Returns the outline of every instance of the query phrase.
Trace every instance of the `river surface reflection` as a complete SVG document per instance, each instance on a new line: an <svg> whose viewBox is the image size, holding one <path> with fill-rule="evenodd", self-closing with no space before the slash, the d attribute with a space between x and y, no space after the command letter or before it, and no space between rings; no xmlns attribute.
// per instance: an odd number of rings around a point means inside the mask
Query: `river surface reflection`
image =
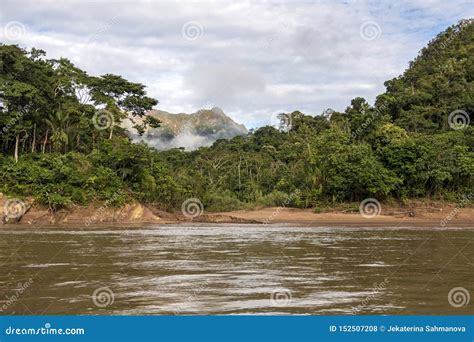
<svg viewBox="0 0 474 342"><path fill-rule="evenodd" d="M474 314L473 302L457 308L449 304L448 294L454 287L462 287L474 294L474 229L306 227L267 225L231 225L177 225L137 227L54 228L10 227L0 229L0 308L3 314L111 314L115 315L174 314L419 314Z"/></svg>

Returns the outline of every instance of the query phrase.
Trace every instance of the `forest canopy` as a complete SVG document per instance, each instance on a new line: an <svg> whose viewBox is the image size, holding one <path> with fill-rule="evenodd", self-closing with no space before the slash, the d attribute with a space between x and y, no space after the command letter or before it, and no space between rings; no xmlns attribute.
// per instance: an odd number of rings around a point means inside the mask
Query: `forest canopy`
<svg viewBox="0 0 474 342"><path fill-rule="evenodd" d="M30 197L54 211L73 204L84 205L112 199L116 206L131 201L155 204L164 209L177 209L186 198L195 197L202 201L207 210L223 210L278 205L290 199L289 205L300 207L314 207L321 203L337 203L373 197L381 200L429 197L453 200L473 190L474 158L473 128L470 123L474 107L474 20L464 20L442 32L425 47L401 76L385 82L386 92L378 96L373 107L363 98L355 98L344 112L326 111L320 115L306 115L298 111L281 114L282 129L266 126L230 140L219 140L211 146L189 152L179 149L160 151L131 141L122 125L126 118L131 119L138 132L143 132L147 126L158 127L160 122L147 114L159 101L147 96L145 86L111 74L91 76L66 59L47 59L45 52L34 48L28 51L14 45L0 45L0 171L2 180L0 191L12 196Z"/></svg>

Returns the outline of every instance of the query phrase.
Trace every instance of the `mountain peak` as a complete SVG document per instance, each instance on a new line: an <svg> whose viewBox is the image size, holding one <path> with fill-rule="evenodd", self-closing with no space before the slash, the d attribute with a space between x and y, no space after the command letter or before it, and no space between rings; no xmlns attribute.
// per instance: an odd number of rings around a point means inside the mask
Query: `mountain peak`
<svg viewBox="0 0 474 342"><path fill-rule="evenodd" d="M229 139L239 135L245 135L249 132L244 125L237 123L227 116L221 108L217 107L209 109L201 109L192 114L182 113L175 114L159 110L152 110L148 114L161 121L161 126L157 128L148 128L143 137L137 138L158 149L163 150L172 148L183 147L188 150L192 150L202 146L210 146L215 141L219 139Z"/></svg>

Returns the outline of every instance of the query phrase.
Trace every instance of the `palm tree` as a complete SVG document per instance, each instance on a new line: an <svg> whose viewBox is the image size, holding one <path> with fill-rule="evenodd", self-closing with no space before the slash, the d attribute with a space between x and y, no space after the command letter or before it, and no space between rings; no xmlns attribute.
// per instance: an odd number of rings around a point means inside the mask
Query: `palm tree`
<svg viewBox="0 0 474 342"><path fill-rule="evenodd" d="M66 151L67 146L69 142L69 135L68 135L70 127L70 120L69 113L60 111L58 111L53 114L49 115L48 119L44 119L47 124L51 130L51 136L50 138L54 148L60 150L64 145L64 150Z"/></svg>

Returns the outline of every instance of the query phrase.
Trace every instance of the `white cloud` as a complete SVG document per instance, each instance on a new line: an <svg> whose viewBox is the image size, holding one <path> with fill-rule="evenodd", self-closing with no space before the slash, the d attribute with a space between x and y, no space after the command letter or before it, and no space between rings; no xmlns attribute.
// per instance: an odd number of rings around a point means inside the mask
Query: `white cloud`
<svg viewBox="0 0 474 342"><path fill-rule="evenodd" d="M197 102L207 102L216 103L220 101L226 104L239 105L245 100L250 100L261 95L264 91L266 86L265 81L259 72L243 65L234 64L197 64L192 66L190 71L186 76L184 82L186 87L191 88Z"/></svg>
<svg viewBox="0 0 474 342"><path fill-rule="evenodd" d="M150 95L161 101L158 108L173 112L193 112L202 107L219 106L234 119L251 127L265 123L274 112L298 110L312 114L319 114L327 107L342 111L354 96L363 96L372 102L376 95L384 90L383 82L400 74L421 48L440 31L462 18L472 17L474 13L472 2L450 1L365 2L361 1L268 2L250 1L244 2L222 1L196 2L140 1L53 1L3 0L0 9L2 29L10 21L20 21L27 30L18 42L8 42L4 30L0 30L1 40L6 43L18 43L26 48L36 47L46 50L50 58L64 56L92 74L117 73L133 81L147 84ZM360 25L373 20L381 28L376 40L364 40L360 35ZM198 39L190 40L182 36L182 26L190 21L199 23L203 30Z"/></svg>

